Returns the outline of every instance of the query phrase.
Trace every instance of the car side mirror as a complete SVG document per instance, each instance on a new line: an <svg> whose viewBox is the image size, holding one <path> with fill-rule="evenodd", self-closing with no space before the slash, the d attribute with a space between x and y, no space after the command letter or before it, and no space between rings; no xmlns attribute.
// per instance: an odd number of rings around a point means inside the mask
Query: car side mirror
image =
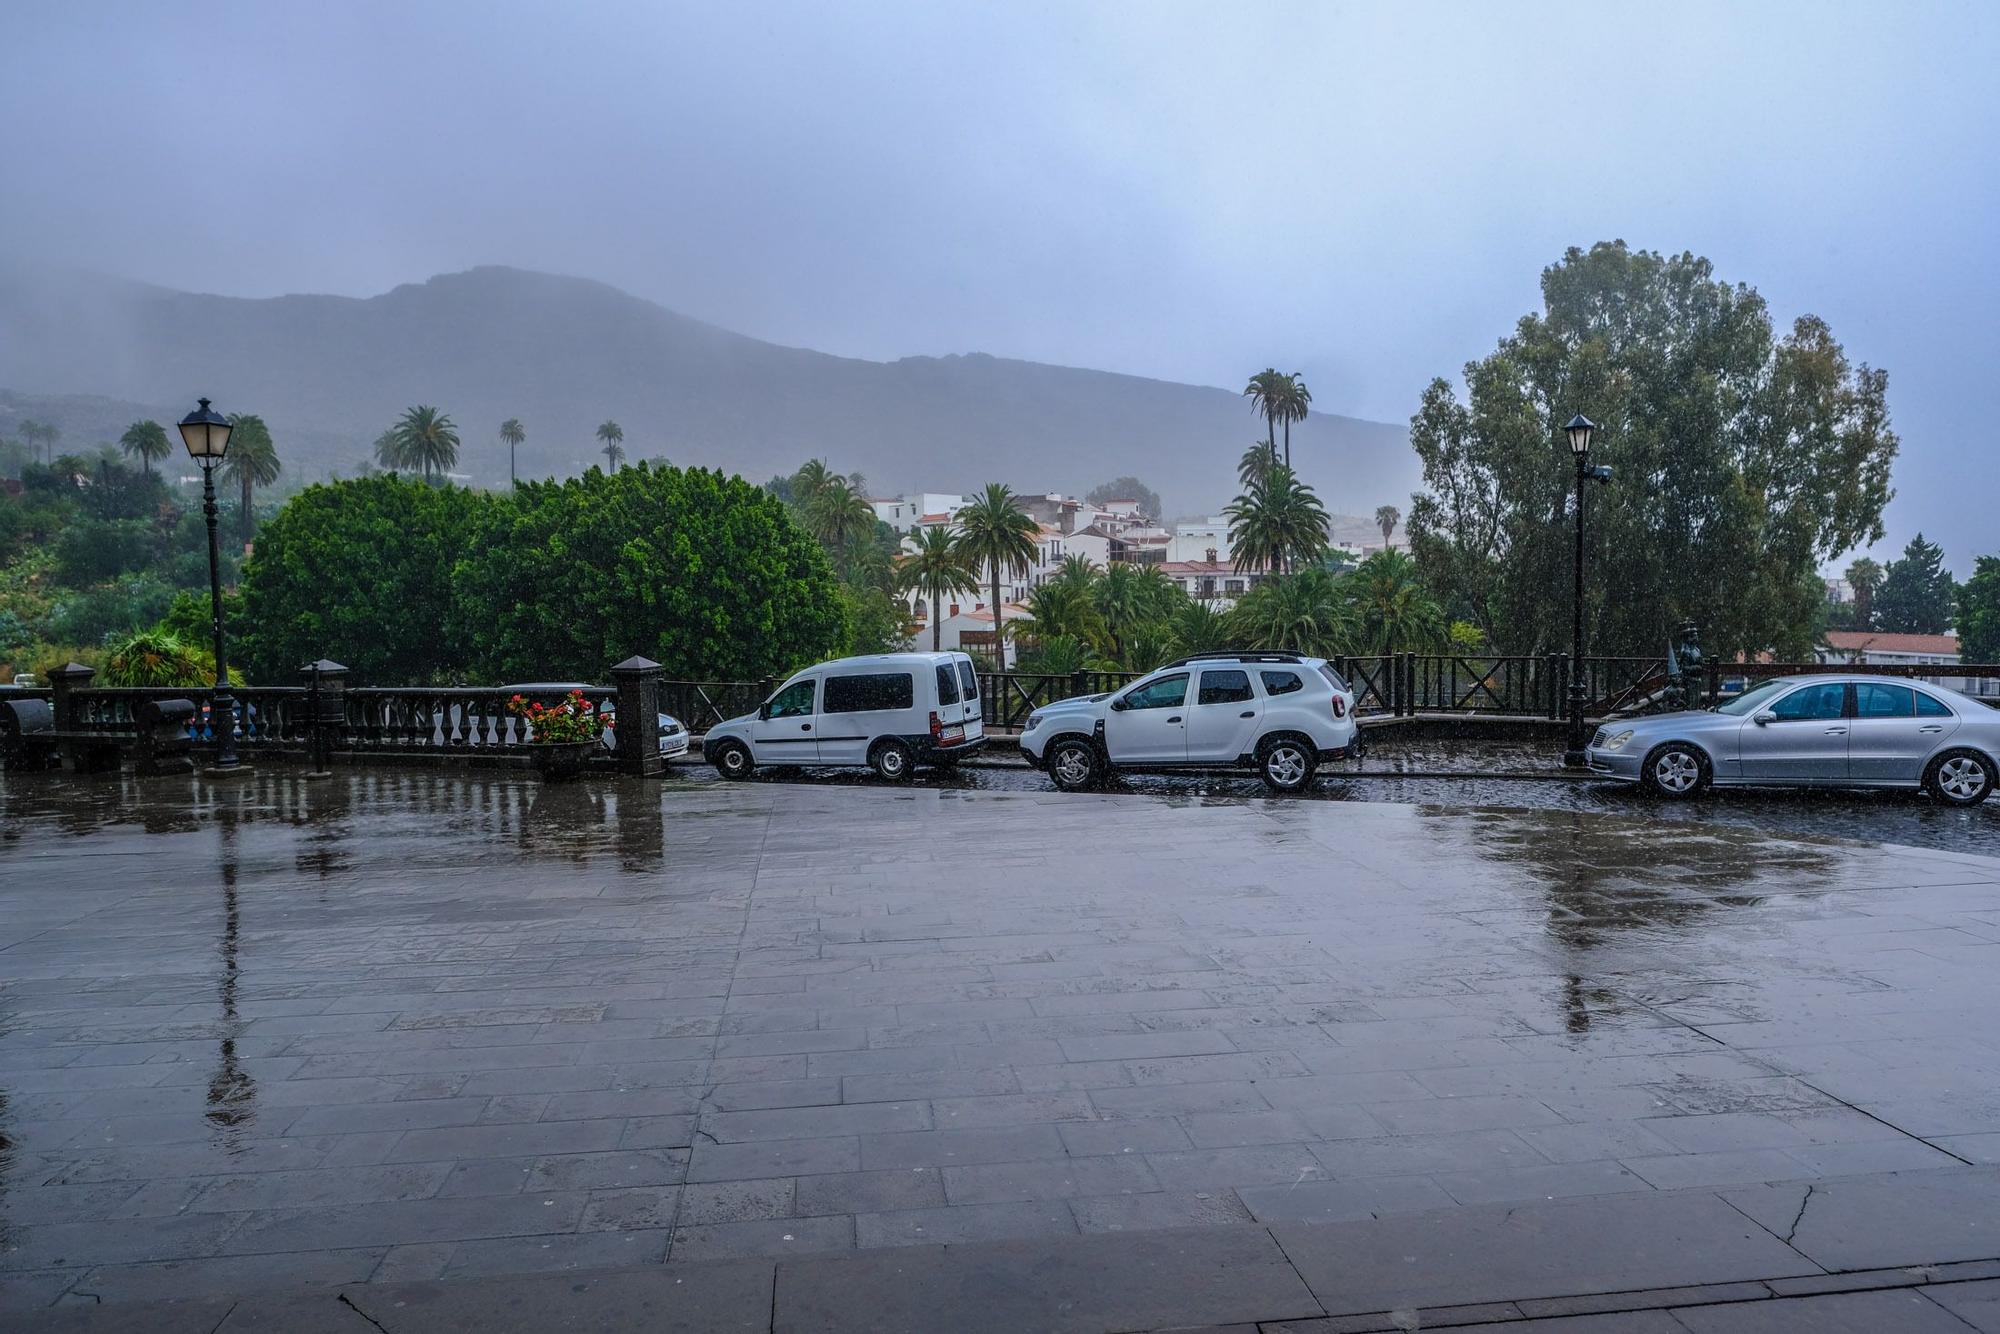
<svg viewBox="0 0 2000 1334"><path fill-rule="evenodd" d="M767 701L759 707L757 715L760 720L769 720L771 716L771 704Z"/></svg>
<svg viewBox="0 0 2000 1334"><path fill-rule="evenodd" d="M1126 711L1129 706L1123 698L1118 698L1111 701L1110 708L1114 711Z"/></svg>
<svg viewBox="0 0 2000 1334"><path fill-rule="evenodd" d="M1763 711L1753 715L1753 722L1761 727L1777 721L1777 716L1774 712Z"/></svg>

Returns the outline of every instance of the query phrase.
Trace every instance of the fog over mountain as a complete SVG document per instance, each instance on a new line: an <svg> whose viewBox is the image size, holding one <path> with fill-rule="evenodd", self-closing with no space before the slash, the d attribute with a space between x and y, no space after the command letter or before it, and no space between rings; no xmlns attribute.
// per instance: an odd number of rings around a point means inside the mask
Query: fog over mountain
<svg viewBox="0 0 2000 1334"><path fill-rule="evenodd" d="M1081 490L1119 475L1134 474L1160 491L1170 513L1215 510L1234 492L1236 458L1261 432L1261 421L1237 391L968 353L877 362L776 345L695 320L595 281L485 266L396 288L377 297L300 296L254 299L199 295L87 275L0 280L0 431L31 415L56 422L70 447L114 439L134 414L174 420L204 394L222 411L259 412L270 424L291 469L306 475L359 468L376 436L412 403L434 404L451 414L463 438L460 469L482 484L505 484L509 462L496 428L516 416L529 436L518 457L522 475L566 474L602 461L592 432L607 417L622 424L628 456L726 468L760 481L815 456L866 475L875 490L965 490L998 478L1021 490ZM1293 452L1302 472L1336 510L1365 514L1383 502L1403 506L1419 472L1402 426L1317 412L1293 429Z"/></svg>

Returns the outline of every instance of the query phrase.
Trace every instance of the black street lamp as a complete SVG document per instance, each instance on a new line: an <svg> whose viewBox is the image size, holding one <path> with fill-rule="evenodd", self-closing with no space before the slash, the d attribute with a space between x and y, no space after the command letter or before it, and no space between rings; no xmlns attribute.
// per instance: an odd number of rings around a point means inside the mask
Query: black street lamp
<svg viewBox="0 0 2000 1334"><path fill-rule="evenodd" d="M228 681L217 531L218 510L212 472L223 460L233 428L227 419L211 410L208 398L201 398L197 409L177 424L188 453L202 468L210 568L213 645L217 673L210 703L210 724L219 745L214 767L227 770L239 767L234 741L237 718L236 702Z"/></svg>
<svg viewBox="0 0 2000 1334"><path fill-rule="evenodd" d="M1569 736L1564 761L1566 768L1587 768L1585 710L1589 694L1584 659L1584 509L1586 481L1609 482L1612 470L1607 466L1591 467L1588 462L1591 438L1598 425L1579 413L1563 427L1575 462L1575 524L1573 612L1573 634L1569 696Z"/></svg>

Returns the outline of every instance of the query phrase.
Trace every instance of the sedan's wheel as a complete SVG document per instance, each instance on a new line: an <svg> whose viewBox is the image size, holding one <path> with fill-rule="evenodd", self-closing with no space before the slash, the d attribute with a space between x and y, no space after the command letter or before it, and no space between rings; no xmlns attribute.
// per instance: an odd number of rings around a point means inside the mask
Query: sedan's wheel
<svg viewBox="0 0 2000 1334"><path fill-rule="evenodd" d="M1691 745L1675 742L1658 748L1647 757L1642 772L1642 784L1648 791L1673 799L1683 799L1697 795L1709 786L1711 775L1705 755Z"/></svg>
<svg viewBox="0 0 2000 1334"><path fill-rule="evenodd" d="M1088 742L1076 740L1054 742L1047 756L1047 766L1051 779L1059 789L1068 792L1085 790L1095 785L1098 780L1098 758L1094 749Z"/></svg>
<svg viewBox="0 0 2000 1334"><path fill-rule="evenodd" d="M1313 750L1293 738L1282 738L1265 746L1259 760L1260 772L1267 786L1275 792L1290 794L1303 790L1311 781L1316 767L1317 757Z"/></svg>
<svg viewBox="0 0 2000 1334"><path fill-rule="evenodd" d="M736 742L726 742L715 749L712 762L720 775L729 779L747 779L754 772L755 764L747 748Z"/></svg>
<svg viewBox="0 0 2000 1334"><path fill-rule="evenodd" d="M1993 762L1976 752L1965 750L1954 750L1946 753L1934 761L1926 778L1926 786L1937 800L1953 806L1972 806L1984 801L1996 786L1996 777Z"/></svg>
<svg viewBox="0 0 2000 1334"><path fill-rule="evenodd" d="M902 782L910 777L914 768L914 755L906 744L899 741L890 740L878 743L869 756L869 763L879 777L889 782Z"/></svg>

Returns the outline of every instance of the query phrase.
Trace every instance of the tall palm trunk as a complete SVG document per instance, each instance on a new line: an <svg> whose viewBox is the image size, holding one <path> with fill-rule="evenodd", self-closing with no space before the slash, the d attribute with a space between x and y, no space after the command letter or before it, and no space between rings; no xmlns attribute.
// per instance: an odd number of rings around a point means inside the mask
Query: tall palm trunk
<svg viewBox="0 0 2000 1334"><path fill-rule="evenodd" d="M1004 672L1006 668L1006 657L1004 639L1004 623L1000 593L1001 567L997 556L992 563L992 576L993 608L995 631L995 672Z"/></svg>
<svg viewBox="0 0 2000 1334"><path fill-rule="evenodd" d="M1291 466L1291 460L1289 444L1289 430L1291 422L1289 416L1285 422L1284 441L1284 463L1288 470Z"/></svg>
<svg viewBox="0 0 2000 1334"><path fill-rule="evenodd" d="M933 632L933 652L941 652L942 592L941 585L933 584L930 589L930 619Z"/></svg>
<svg viewBox="0 0 2000 1334"><path fill-rule="evenodd" d="M246 540L252 530L253 517L252 506L252 480L247 470L241 479L241 523Z"/></svg>

